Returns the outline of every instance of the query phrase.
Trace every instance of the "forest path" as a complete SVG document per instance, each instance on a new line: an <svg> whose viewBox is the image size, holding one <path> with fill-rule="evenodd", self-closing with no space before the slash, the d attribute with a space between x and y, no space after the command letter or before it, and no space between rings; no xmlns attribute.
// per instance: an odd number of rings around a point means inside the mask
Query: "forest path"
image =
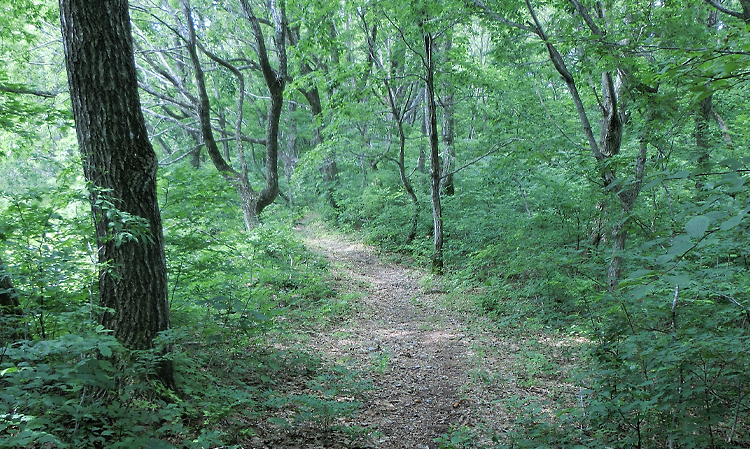
<svg viewBox="0 0 750 449"><path fill-rule="evenodd" d="M444 294L436 290L424 290L419 281L426 275L424 271L386 260L377 250L337 234L332 234L311 222L297 228L308 248L327 257L340 295L359 292L356 309L342 321L333 323L322 332L312 335L306 344L328 360L338 363L349 363L368 373L375 387L356 419L358 425L376 426L378 434L369 440L367 448L437 448L436 438L449 432L451 425L473 427L479 423L490 424L496 433L509 426L510 420L503 405L497 404L496 399L524 393L503 382L503 388L487 379L505 379L512 375L505 362L509 353L518 350L517 346L486 332L487 326L477 326L476 320L484 320L471 313L444 306Z"/></svg>

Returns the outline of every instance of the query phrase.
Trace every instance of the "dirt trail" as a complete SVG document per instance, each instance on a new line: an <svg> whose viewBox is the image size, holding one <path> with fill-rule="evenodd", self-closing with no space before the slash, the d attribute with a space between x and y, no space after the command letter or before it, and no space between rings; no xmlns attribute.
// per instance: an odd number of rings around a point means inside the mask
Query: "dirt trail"
<svg viewBox="0 0 750 449"><path fill-rule="evenodd" d="M496 341L492 336L480 335L469 329L468 317L442 307L443 292L421 288L418 281L425 275L423 271L385 261L374 249L338 236L325 234L309 224L301 230L306 245L312 250L326 255L337 278L338 288L341 292L358 291L362 294L354 314L306 343L332 361L347 361L370 371L375 388L361 413L357 417L357 423L377 426L379 434L369 440L366 447L379 448L437 448L436 438L448 432L451 425L475 426L479 422L489 423L498 432L509 424L507 413L494 400L504 393L477 379L477 373L484 372L497 377L506 377L502 352L491 351L494 355L481 351L481 358L475 352L479 339L485 344L503 347L505 343Z"/></svg>

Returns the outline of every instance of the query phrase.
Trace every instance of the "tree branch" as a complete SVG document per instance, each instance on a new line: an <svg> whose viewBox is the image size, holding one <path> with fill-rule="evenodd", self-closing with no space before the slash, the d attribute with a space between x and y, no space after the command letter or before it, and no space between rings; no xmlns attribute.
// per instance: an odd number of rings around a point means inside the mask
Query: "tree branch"
<svg viewBox="0 0 750 449"><path fill-rule="evenodd" d="M743 13L731 10L723 6L719 3L714 0L705 0L705 2L719 11L728 15L739 18L747 22L748 20Z"/></svg>
<svg viewBox="0 0 750 449"><path fill-rule="evenodd" d="M33 89L31 89L24 87L16 86L0 85L0 92L10 93L22 95L29 95L36 96L44 98L53 98L57 95L55 93Z"/></svg>
<svg viewBox="0 0 750 449"><path fill-rule="evenodd" d="M536 30L526 25L517 23L504 18L488 8L481 0L470 0L472 3L474 5L480 9L488 16L494 20L509 26L529 32L535 34L537 34Z"/></svg>

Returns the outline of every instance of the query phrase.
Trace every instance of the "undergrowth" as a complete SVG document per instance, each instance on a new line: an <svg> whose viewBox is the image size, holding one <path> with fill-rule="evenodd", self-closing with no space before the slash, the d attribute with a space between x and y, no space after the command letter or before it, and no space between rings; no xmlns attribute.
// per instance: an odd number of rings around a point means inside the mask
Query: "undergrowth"
<svg viewBox="0 0 750 449"><path fill-rule="evenodd" d="M347 297L340 298L327 281L327 262L306 250L291 228L299 217L291 210L276 206L253 232L244 231L238 216L229 214L224 204L234 201L220 176L196 177L191 171L180 170L164 173L162 203L169 275L172 329L162 333L154 351L129 351L96 322L101 311L96 305L96 269L85 192L61 187L60 193L40 191L4 199L0 216L0 233L6 245L2 260L24 315L3 315L0 355L0 447L17 448L247 447L269 427L281 436L312 427L334 439L352 441L368 435L372 429L347 424L359 409L367 383L359 371L328 365L293 342L293 333L319 325L346 312ZM152 376L164 347L173 363L178 391L165 390ZM61 178L62 185L76 182Z"/></svg>
<svg viewBox="0 0 750 449"><path fill-rule="evenodd" d="M601 211L618 208L598 195L592 195L578 183L568 180L546 191L543 182L525 193L526 208L519 208L512 185L501 175L491 175L485 182L496 181L496 190L482 190L474 184L457 184L456 196L443 198L446 274L440 281L450 297L473 300L476 312L492 317L502 335L521 346L518 357L508 362L519 374L512 380L525 389L544 382L545 372L550 372L561 387L554 398L518 397L501 400L515 420L513 427L480 444L478 429L456 427L435 442L445 448L482 447L533 448L731 448L750 447L750 356L750 311L747 238L749 204L746 175L736 170L742 163L729 160L717 163L716 172L727 171L708 182L701 180L698 195L693 192L697 181L686 171L660 173L648 184L650 188L670 181L670 192L694 199L677 205L654 189L645 193L651 203L633 211L625 222L630 232L628 249L623 254L623 278L615 289L607 289L607 267L611 259L609 235L612 224ZM345 226L353 215L369 242L407 254L427 267L431 246L428 204L424 203L419 240L406 244L398 240L410 212L395 182L378 184L379 198L368 207L342 210L337 217ZM547 338L568 346L569 358L555 358L554 352L533 343ZM376 190L365 190L360 198L350 202L367 201ZM478 372L476 378L484 383L498 380ZM429 198L423 187L421 199ZM653 224L664 222L661 230Z"/></svg>

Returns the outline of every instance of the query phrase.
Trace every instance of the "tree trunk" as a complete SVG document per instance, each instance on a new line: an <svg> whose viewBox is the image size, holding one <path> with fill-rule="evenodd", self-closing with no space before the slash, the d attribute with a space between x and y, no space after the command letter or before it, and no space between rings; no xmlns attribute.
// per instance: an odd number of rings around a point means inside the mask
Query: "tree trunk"
<svg viewBox="0 0 750 449"><path fill-rule="evenodd" d="M712 117L713 105L713 94L711 94L699 102L694 120L695 127L694 131L696 147L696 165L706 173L710 157L710 149L711 143L709 125ZM718 11L712 8L709 12L706 24L709 32L713 31L718 21ZM698 178L696 181L696 189L700 191L702 187L702 182Z"/></svg>
<svg viewBox="0 0 750 449"><path fill-rule="evenodd" d="M21 315L21 310L16 291L1 259L0 260L0 315L4 314Z"/></svg>
<svg viewBox="0 0 750 449"><path fill-rule="evenodd" d="M0 260L0 347L4 347L7 343L12 343L22 338L22 329L19 329L18 323L19 319L23 313L19 303L17 293L1 259Z"/></svg>
<svg viewBox="0 0 750 449"><path fill-rule="evenodd" d="M432 271L437 274L443 274L443 222L440 195L440 181L441 175L437 121L434 82L434 76L435 66L433 58L433 49L434 43L432 34L428 32L423 32L426 57L426 95L428 119L428 131L430 155L430 188L434 230L433 253L431 257L432 265Z"/></svg>
<svg viewBox="0 0 750 449"><path fill-rule="evenodd" d="M153 341L157 334L169 328L170 320L167 292L167 276L161 220L157 202L156 179L157 159L149 140L140 106L127 0L60 0L62 32L72 107L83 164L85 178L91 185L90 197L97 241L99 261L99 292L101 306L113 309L101 316L101 324L114 331L114 335L125 347L141 350L153 348ZM163 359L157 368L156 376L168 389L175 386L171 361ZM129 229L123 218L143 220L144 229Z"/></svg>
<svg viewBox="0 0 750 449"><path fill-rule="evenodd" d="M712 103L712 95L710 95L698 103L698 109L694 118L694 132L696 148L696 166L707 173L708 164L710 159L710 140L709 124L711 119ZM703 183L698 177L695 184L698 191L702 189Z"/></svg>
<svg viewBox="0 0 750 449"><path fill-rule="evenodd" d="M288 115L285 120L285 131L283 131L283 137L286 144L286 151L281 153L280 157L283 163L284 173L288 184L291 184L291 179L299 159L298 154L298 140L299 142L296 114L297 103L292 102L287 105L288 109ZM290 201L293 201L290 196Z"/></svg>
<svg viewBox="0 0 750 449"><path fill-rule="evenodd" d="M592 154L600 165L604 188L607 192L616 179L615 164L606 164L607 160L618 154L621 148L622 139L626 116L623 99L621 92L624 84L625 72L617 68L614 78L611 72L604 72L601 77L602 97L601 101L600 136L599 143L595 137L586 110L577 88L576 81L567 67L563 57L546 34L538 18L530 0L524 0L533 22L523 24L514 22L504 18L491 11L480 0L473 0L474 5L484 11L488 16L501 23L536 34L543 42L547 50L550 60L567 85ZM636 159L635 182L632 186L617 193L617 197L626 216L614 226L613 257L609 266L607 280L610 289L614 289L617 285L621 269L621 253L625 245L627 234L624 221L634 205L641 188L641 183L645 170L645 154L647 147L646 140L642 140L640 150ZM581 17L594 36L604 36L605 31L599 29L586 8L577 0L567 0ZM593 234L592 244L599 244L599 234ZM650 93L657 93L655 88L645 88Z"/></svg>
<svg viewBox="0 0 750 449"><path fill-rule="evenodd" d="M443 152L443 162L441 171L440 190L444 195L452 196L454 192L453 174L452 173L455 159L454 114L455 107L453 89L450 83L442 82L444 93L442 104L443 114L442 137L444 151ZM452 30L448 30L443 47L443 51L447 56L452 48ZM451 63L449 58L446 64L450 67Z"/></svg>
<svg viewBox="0 0 750 449"><path fill-rule="evenodd" d="M607 280L609 291L615 291L621 277L622 261L622 253L624 250L627 237L627 223L630 219L633 208L640 193L645 172L645 165L647 158L647 150L650 139L650 129L651 125L650 120L651 114L648 110L644 119L646 123L645 130L640 138L639 151L636 159L633 182L626 188L621 189L617 194L622 210L622 217L613 227L613 242L612 257L609 264L607 274Z"/></svg>
<svg viewBox="0 0 750 449"><path fill-rule="evenodd" d="M413 211L410 230L405 239L405 244L408 244L412 242L416 235L419 213L419 202L414 190L406 174L405 165L405 144L406 138L403 126L403 116L396 117L398 126L399 138L399 153L398 166L400 178L403 186L413 205Z"/></svg>
<svg viewBox="0 0 750 449"><path fill-rule="evenodd" d="M425 88L423 93L424 101L422 109L422 114L421 129L422 135L429 143L428 129L429 113L428 109L429 109L427 97L426 88ZM426 154L425 147L422 140L419 146L419 154L417 164L417 170L422 173L427 173L426 165L426 161L427 157Z"/></svg>
<svg viewBox="0 0 750 449"><path fill-rule="evenodd" d="M285 5L284 1L271 0L267 3L271 13L275 33L274 38L278 63L278 70L274 70L270 64L269 55L265 45L265 39L258 20L247 0L241 0L241 4L252 29L256 44L259 63L270 97L266 126L266 183L264 188L257 196L255 202L256 215L273 202L279 193L278 178L278 139L280 118L283 105L283 95L288 77L285 30L287 29Z"/></svg>
<svg viewBox="0 0 750 449"><path fill-rule="evenodd" d="M241 136L242 116L242 101L244 94L244 77L238 69L210 52L198 44L189 0L181 0L187 24L187 48L195 73L195 80L199 96L194 100L201 126L201 131L207 151L216 169L235 186L240 197L245 226L249 231L257 224L259 213L274 201L278 194L278 145L279 125L283 101L283 94L287 78L286 55L284 40L285 12L283 4L278 6L275 0L269 3L276 32L275 39L279 61L279 70L275 71L270 64L263 34L260 28L259 22L246 0L242 0L243 9L250 23L256 43L256 48L260 67L270 94L270 101L266 124L266 155L265 168L266 182L262 191L256 192L249 183ZM221 154L212 130L209 100L206 87L205 77L198 55L198 48L211 59L231 72L238 79L237 120L235 126L235 139L238 149L238 157L242 167L240 172L234 169Z"/></svg>

